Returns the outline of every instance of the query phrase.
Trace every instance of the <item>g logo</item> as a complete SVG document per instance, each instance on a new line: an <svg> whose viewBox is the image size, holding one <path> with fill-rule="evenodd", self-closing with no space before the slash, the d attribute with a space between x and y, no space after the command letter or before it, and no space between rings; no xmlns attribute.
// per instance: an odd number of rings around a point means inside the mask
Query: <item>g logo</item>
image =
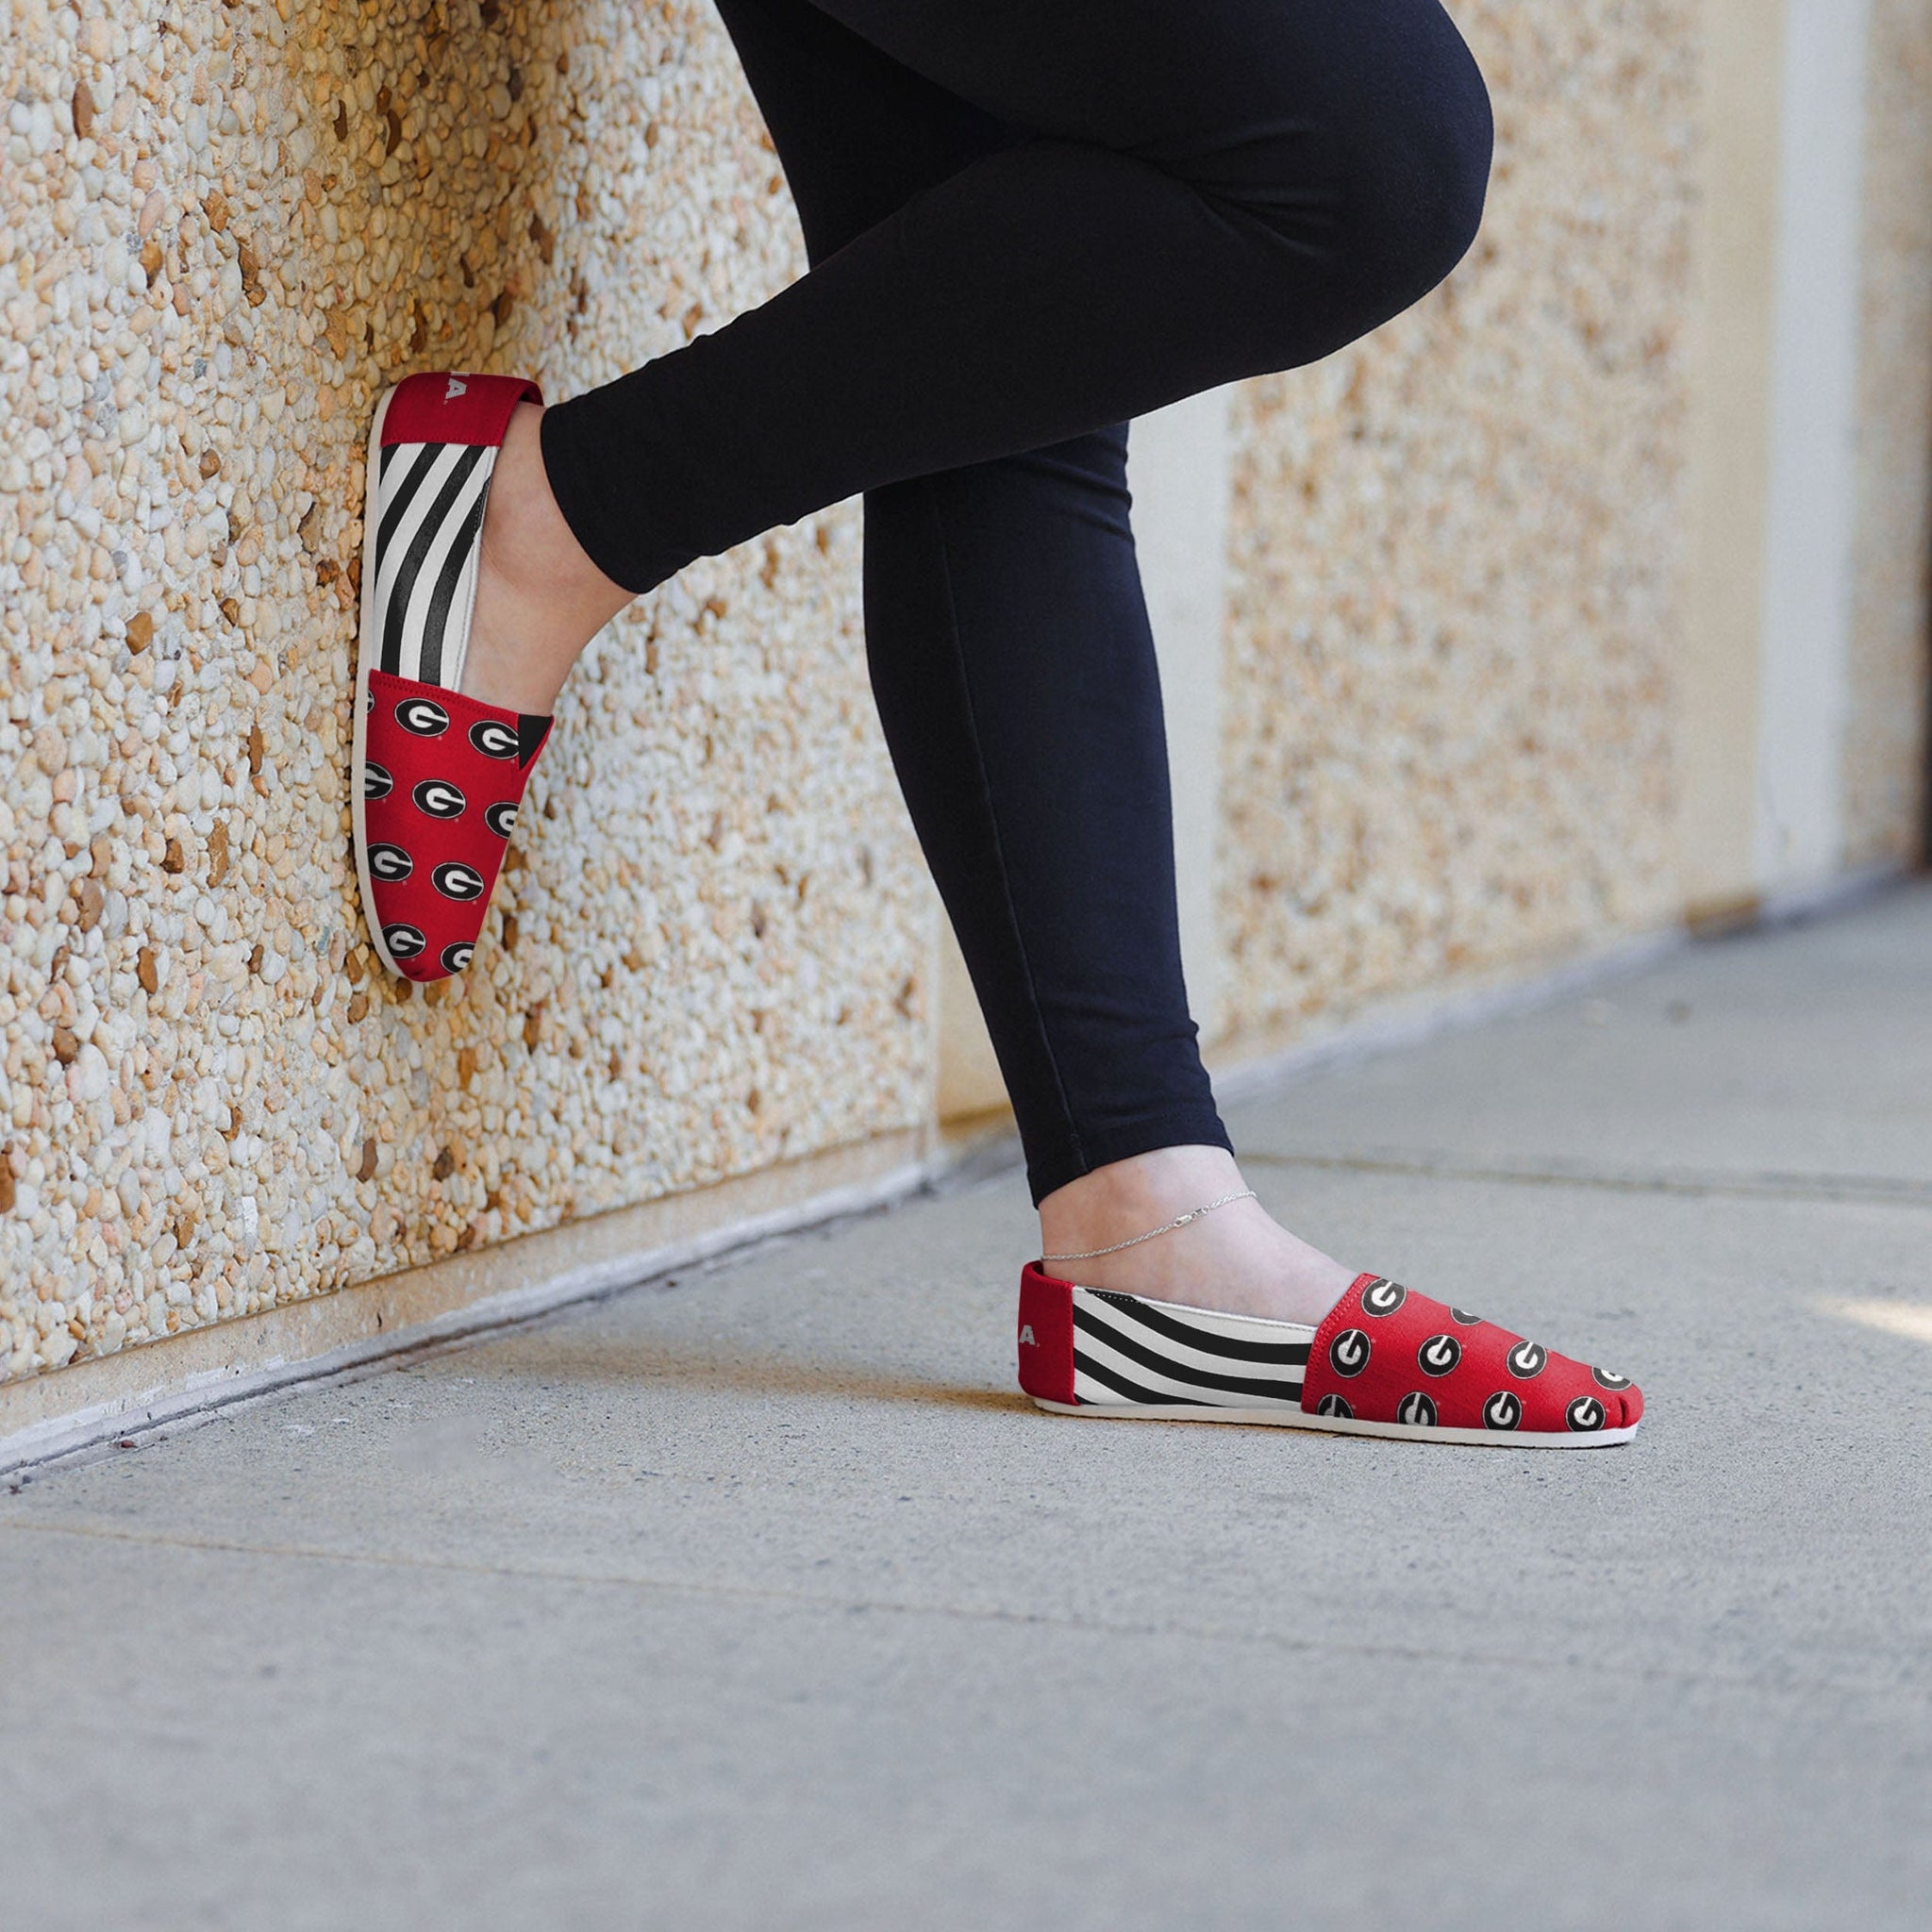
<svg viewBox="0 0 1932 1932"><path fill-rule="evenodd" d="M1598 1431L1604 1426L1607 1417L1603 1404L1595 1396L1584 1395L1574 1399L1566 1409L1566 1424L1573 1432L1587 1433Z"/></svg>
<svg viewBox="0 0 1932 1932"><path fill-rule="evenodd" d="M403 701L396 708L394 716L402 728L415 736L428 738L440 736L449 728L449 715L441 706L427 699L410 698Z"/></svg>
<svg viewBox="0 0 1932 1932"><path fill-rule="evenodd" d="M364 766L363 795L365 801L376 801L387 797L393 789L393 779L387 769L373 761L367 761Z"/></svg>
<svg viewBox="0 0 1932 1932"><path fill-rule="evenodd" d="M1318 1403L1315 1413L1323 1417L1352 1419L1353 1413L1351 1406L1338 1392L1328 1392Z"/></svg>
<svg viewBox="0 0 1932 1932"><path fill-rule="evenodd" d="M1436 1377L1446 1374L1457 1366L1461 1354L1460 1344L1453 1338L1445 1333L1427 1338L1418 1350L1418 1361L1424 1373Z"/></svg>
<svg viewBox="0 0 1932 1932"><path fill-rule="evenodd" d="M1330 1364L1336 1374L1345 1377L1354 1377L1367 1366L1372 1347L1368 1336L1360 1329L1349 1329L1335 1337L1329 1345L1328 1354Z"/></svg>
<svg viewBox="0 0 1932 1932"><path fill-rule="evenodd" d="M413 858L403 848L395 844L378 843L368 847L368 863L372 877L391 883L397 883L408 879L414 869Z"/></svg>
<svg viewBox="0 0 1932 1932"><path fill-rule="evenodd" d="M1602 1388L1611 1391L1620 1391L1631 1387L1630 1378L1615 1373L1593 1367L1591 1373L1593 1380Z"/></svg>
<svg viewBox="0 0 1932 1932"><path fill-rule="evenodd" d="M384 941L391 957L398 960L413 958L422 953L426 943L424 934L414 926L404 924L386 925L383 930Z"/></svg>
<svg viewBox="0 0 1932 1932"><path fill-rule="evenodd" d="M468 802L460 790L442 779L426 779L416 785L411 795L416 808L426 815L439 820L452 820L461 815Z"/></svg>
<svg viewBox="0 0 1932 1932"><path fill-rule="evenodd" d="M1507 1367L1512 1375L1520 1379L1532 1379L1541 1373L1547 1362L1547 1350L1532 1341L1523 1341L1510 1350L1506 1359Z"/></svg>
<svg viewBox="0 0 1932 1932"><path fill-rule="evenodd" d="M516 758L519 748L517 733L498 721L485 720L473 724L468 733L469 743L481 755L495 759L507 759Z"/></svg>
<svg viewBox="0 0 1932 1932"><path fill-rule="evenodd" d="M1360 1299L1360 1305L1364 1313L1371 1316L1383 1317L1395 1313L1407 1299L1407 1289L1386 1278L1376 1281L1364 1291Z"/></svg>
<svg viewBox="0 0 1932 1932"><path fill-rule="evenodd" d="M462 972L470 964L475 949L474 944L469 942L456 942L445 947L441 956L441 962L446 972L452 974Z"/></svg>
<svg viewBox="0 0 1932 1932"><path fill-rule="evenodd" d="M443 896L458 902L469 902L480 897L486 889L486 882L475 869L461 862L449 862L436 867L431 876L436 890Z"/></svg>
<svg viewBox="0 0 1932 1932"><path fill-rule="evenodd" d="M1424 1392L1413 1391L1403 1398L1396 1409L1396 1422L1410 1426L1433 1426L1437 1424L1438 1412L1435 1403Z"/></svg>
<svg viewBox="0 0 1932 1932"><path fill-rule="evenodd" d="M1460 1325L1469 1326L1479 1325L1483 1319L1478 1315L1452 1306L1449 1310L1453 1321Z"/></svg>
<svg viewBox="0 0 1932 1932"><path fill-rule="evenodd" d="M514 829L518 815L518 803L514 801L502 801L490 805L483 813L485 823L490 831L501 839L508 841Z"/></svg>
<svg viewBox="0 0 1932 1932"><path fill-rule="evenodd" d="M1519 1426L1523 1413L1523 1405L1520 1398L1510 1391L1503 1391L1492 1394L1484 1405L1483 1417L1485 1428L1497 1431L1513 1431Z"/></svg>

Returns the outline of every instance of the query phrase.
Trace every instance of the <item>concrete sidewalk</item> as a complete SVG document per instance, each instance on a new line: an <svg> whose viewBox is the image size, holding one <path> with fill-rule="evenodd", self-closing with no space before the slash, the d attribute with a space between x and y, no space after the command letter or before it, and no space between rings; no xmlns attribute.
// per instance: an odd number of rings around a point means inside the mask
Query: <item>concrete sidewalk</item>
<svg viewBox="0 0 1932 1932"><path fill-rule="evenodd" d="M1295 1225L1338 1252L1639 1376L1651 1412L1635 1448L1573 1457L1431 1449L1267 1430L1089 1424L1037 1415L1010 1386L1010 1300L1030 1225L1019 1179L908 1207L406 1368L264 1404L0 1495L0 1917L9 1928L1391 1926L1924 1927L1932 1910L1932 895L1919 887L1821 925L1696 948L1599 994L1310 1079L1234 1122L1257 1187Z"/></svg>

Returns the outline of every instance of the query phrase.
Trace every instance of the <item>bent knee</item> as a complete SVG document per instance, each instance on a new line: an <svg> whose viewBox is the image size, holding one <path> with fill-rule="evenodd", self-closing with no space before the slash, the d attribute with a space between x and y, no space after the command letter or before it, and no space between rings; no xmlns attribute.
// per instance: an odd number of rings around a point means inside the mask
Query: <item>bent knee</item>
<svg viewBox="0 0 1932 1932"><path fill-rule="evenodd" d="M1493 127L1489 95L1474 59L1445 16L1431 7L1437 27L1389 69L1361 76L1329 122L1322 192L1297 198L1289 216L1271 224L1300 245L1281 265L1298 277L1291 300L1277 317L1298 361L1329 353L1401 312L1441 283L1469 251L1481 224L1492 153ZM1304 278L1310 252L1325 258L1329 271L1319 293ZM1290 207L1290 196L1274 196L1277 209Z"/></svg>
<svg viewBox="0 0 1932 1932"><path fill-rule="evenodd" d="M1493 126L1488 92L1473 57L1444 20L1449 41L1422 75L1403 75L1404 87L1391 88L1382 110L1349 145L1341 187L1345 209L1340 240L1341 278L1373 317L1370 327L1410 306L1444 280L1472 246L1481 224L1492 154Z"/></svg>

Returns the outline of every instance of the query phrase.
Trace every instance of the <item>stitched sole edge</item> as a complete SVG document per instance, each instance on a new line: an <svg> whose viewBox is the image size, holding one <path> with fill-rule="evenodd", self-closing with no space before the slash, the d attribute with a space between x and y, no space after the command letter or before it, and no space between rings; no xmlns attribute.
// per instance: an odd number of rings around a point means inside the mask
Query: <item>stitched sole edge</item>
<svg viewBox="0 0 1932 1932"><path fill-rule="evenodd" d="M1619 1446L1632 1441L1641 1424L1587 1433L1518 1432L1430 1425L1414 1425L1314 1415L1289 1408L1248 1408L1194 1405L1064 1404L1036 1396L1030 1399L1043 1411L1089 1419L1132 1419L1304 1428L1319 1432L1459 1446L1548 1450L1581 1450Z"/></svg>
<svg viewBox="0 0 1932 1932"><path fill-rule="evenodd" d="M377 646L373 628L377 587L374 512L377 500L381 437L387 410L398 389L392 387L384 392L375 413L365 455L364 534L361 551L360 608L357 647L351 774L353 845L364 924L380 963L395 977L408 979L389 952L376 911L369 869L364 791L370 669Z"/></svg>

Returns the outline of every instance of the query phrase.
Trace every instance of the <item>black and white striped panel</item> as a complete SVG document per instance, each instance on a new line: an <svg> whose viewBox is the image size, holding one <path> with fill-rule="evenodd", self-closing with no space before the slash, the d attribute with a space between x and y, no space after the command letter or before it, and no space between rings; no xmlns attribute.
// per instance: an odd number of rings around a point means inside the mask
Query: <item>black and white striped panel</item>
<svg viewBox="0 0 1932 1932"><path fill-rule="evenodd" d="M452 687L458 683L475 594L480 531L487 491L496 454L494 446L401 442L385 446L379 461L375 557L378 576L375 608L381 631L380 668L393 675Z"/></svg>
<svg viewBox="0 0 1932 1932"><path fill-rule="evenodd" d="M1074 1397L1082 1404L1182 1404L1249 1408L1297 1407L1314 1329L1294 1324L1216 1313L1076 1286L1072 1294L1074 1339Z"/></svg>

